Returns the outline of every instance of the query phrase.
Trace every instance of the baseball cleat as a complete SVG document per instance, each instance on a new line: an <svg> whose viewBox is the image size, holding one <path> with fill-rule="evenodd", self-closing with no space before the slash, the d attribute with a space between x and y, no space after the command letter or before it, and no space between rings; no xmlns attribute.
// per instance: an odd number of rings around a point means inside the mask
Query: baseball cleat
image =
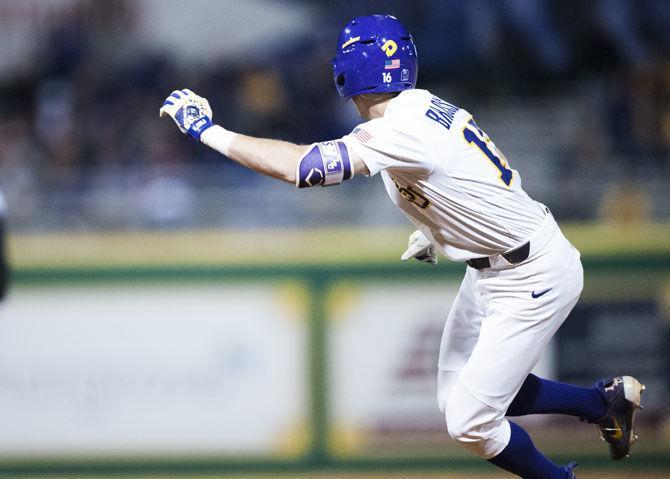
<svg viewBox="0 0 670 479"><path fill-rule="evenodd" d="M641 393L646 387L632 376L621 376L599 381L596 385L607 405L607 413L601 420L596 423L601 437L609 445L610 457L614 460L620 460L629 456L631 444L638 438L634 430L634 416L637 409L641 409Z"/></svg>

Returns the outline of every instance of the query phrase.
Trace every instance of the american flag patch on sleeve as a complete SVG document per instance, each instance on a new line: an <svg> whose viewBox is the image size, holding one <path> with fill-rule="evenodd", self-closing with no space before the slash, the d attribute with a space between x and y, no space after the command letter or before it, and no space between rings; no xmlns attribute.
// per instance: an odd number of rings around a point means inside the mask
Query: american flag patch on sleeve
<svg viewBox="0 0 670 479"><path fill-rule="evenodd" d="M361 143L365 143L371 140L372 140L372 135L362 128L356 127L352 132L352 133Z"/></svg>

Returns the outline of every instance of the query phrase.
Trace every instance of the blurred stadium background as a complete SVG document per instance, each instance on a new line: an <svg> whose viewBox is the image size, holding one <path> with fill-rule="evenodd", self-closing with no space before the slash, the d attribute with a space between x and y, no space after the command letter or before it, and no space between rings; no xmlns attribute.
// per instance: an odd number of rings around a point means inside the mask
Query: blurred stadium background
<svg viewBox="0 0 670 479"><path fill-rule="evenodd" d="M337 188L299 191L247 171L180 135L169 121L158 120L158 108L170 90L187 87L210 99L217 122L235 131L308 143L343 136L359 122L351 104L341 102L332 83L330 64L338 31L352 16L392 12L414 33L420 57L419 85L471 111L522 175L526 191L549 206L583 255L587 284L581 301L556 338L539 367L545 375L585 385L610 374L636 374L649 386L640 418L641 438L630 461L611 465L593 427L559 417L523 419L538 443L556 460L580 459L584 467L581 477L670 477L670 59L670 3L666 0L273 1L267 0L0 0L0 185L8 203L9 296L0 306L0 473L5 477L194 477L243 473L250 477L345 477L440 477L491 477L496 472L449 442L435 400L434 368L442 325L464 268L441 261L435 268L398 262L411 227L387 200L380 181L358 178Z"/></svg>

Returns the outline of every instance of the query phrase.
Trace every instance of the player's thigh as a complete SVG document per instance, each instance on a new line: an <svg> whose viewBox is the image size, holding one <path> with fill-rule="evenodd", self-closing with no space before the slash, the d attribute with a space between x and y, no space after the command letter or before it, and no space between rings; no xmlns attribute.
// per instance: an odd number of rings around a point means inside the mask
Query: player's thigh
<svg viewBox="0 0 670 479"><path fill-rule="evenodd" d="M476 344L484 314L484 310L476 288L474 270L468 268L445 324L441 342L438 365L437 390L437 399L440 410L444 412L448 399L460 372L467 362Z"/></svg>
<svg viewBox="0 0 670 479"><path fill-rule="evenodd" d="M437 382L437 398L438 406L441 412L445 413L447 402L449 401L452 392L460 374L460 371L449 371L438 369Z"/></svg>
<svg viewBox="0 0 670 479"><path fill-rule="evenodd" d="M477 342L481 325L485 315L482 300L477 290L475 269L467 268L466 272L445 324L441 341L438 364L440 370L451 371L460 371L465 365Z"/></svg>
<svg viewBox="0 0 670 479"><path fill-rule="evenodd" d="M582 286L582 270L577 253L573 255L571 247L564 249L560 242L555 248L560 254L548 255L532 267L513 269L495 277L485 278L479 282L480 289L488 299L487 315L481 326L478 341L460 375L460 379L482 402L502 411L506 410L527 376L537 363L549 342L577 302ZM539 286L551 289L538 298L532 294ZM518 286L527 283L526 278L533 276L533 283L528 286Z"/></svg>

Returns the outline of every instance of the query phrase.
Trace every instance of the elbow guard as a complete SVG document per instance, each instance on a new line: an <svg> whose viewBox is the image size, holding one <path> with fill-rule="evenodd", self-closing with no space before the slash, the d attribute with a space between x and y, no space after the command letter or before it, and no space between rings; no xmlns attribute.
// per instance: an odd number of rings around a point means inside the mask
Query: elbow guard
<svg viewBox="0 0 670 479"><path fill-rule="evenodd" d="M353 177L354 171L345 143L341 141L329 141L314 144L306 154L302 156L297 165L296 180L296 187L301 188L311 187L316 185L327 186L338 184Z"/></svg>

